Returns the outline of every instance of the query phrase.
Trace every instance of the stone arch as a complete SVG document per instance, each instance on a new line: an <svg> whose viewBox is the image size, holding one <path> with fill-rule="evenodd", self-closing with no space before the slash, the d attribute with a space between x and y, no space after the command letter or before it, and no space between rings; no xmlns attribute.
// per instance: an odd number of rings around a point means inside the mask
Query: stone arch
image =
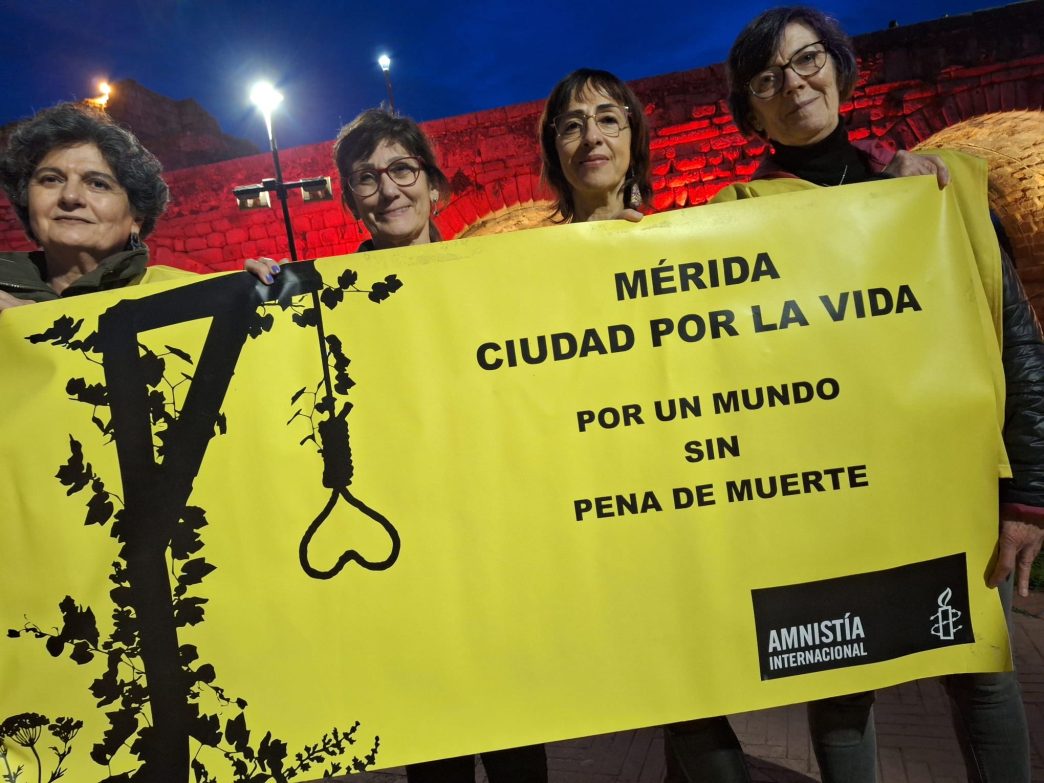
<svg viewBox="0 0 1044 783"><path fill-rule="evenodd" d="M490 235L554 224L551 218L553 203L546 200L539 200L506 208L490 214L470 225L457 235L458 238Z"/></svg>
<svg viewBox="0 0 1044 783"><path fill-rule="evenodd" d="M552 203L550 195L540 181L538 175L530 172L516 173L505 173L483 184L471 188L455 196L451 202L436 218L436 223L445 239L460 238L493 234L551 224Z"/></svg>
<svg viewBox="0 0 1044 783"><path fill-rule="evenodd" d="M1027 90L1018 88L1017 82L998 79L988 82L962 80L958 85L941 84L937 96L898 118L884 135L905 149L911 149L947 128L977 116L1000 112L1039 109Z"/></svg>

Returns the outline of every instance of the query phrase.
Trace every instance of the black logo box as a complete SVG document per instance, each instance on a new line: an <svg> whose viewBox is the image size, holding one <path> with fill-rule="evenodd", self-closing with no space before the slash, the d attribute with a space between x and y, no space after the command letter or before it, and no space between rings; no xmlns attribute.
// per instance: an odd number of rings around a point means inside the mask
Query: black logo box
<svg viewBox="0 0 1044 783"><path fill-rule="evenodd" d="M968 595L967 563L964 552L895 568L799 584L751 590L762 680L889 660L921 651L974 642ZM823 632L823 623L830 623L830 634L841 637L825 644L826 633L819 633L820 644L803 644L770 650L771 632L776 631L777 648L785 629L804 628L806 642L817 624ZM855 618L859 618L863 635L852 638ZM862 645L841 650L835 648L846 645Z"/></svg>

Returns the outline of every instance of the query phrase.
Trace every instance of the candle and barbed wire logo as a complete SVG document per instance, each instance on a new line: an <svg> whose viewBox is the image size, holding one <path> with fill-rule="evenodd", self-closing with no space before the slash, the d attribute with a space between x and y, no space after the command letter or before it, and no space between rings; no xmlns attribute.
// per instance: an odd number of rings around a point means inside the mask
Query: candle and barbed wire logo
<svg viewBox="0 0 1044 783"><path fill-rule="evenodd" d="M956 637L956 633L964 627L957 622L963 617L963 613L948 604L952 598L952 592L951 588L947 588L938 596L938 609L932 616L933 625L931 631L933 635L943 641L953 641Z"/></svg>

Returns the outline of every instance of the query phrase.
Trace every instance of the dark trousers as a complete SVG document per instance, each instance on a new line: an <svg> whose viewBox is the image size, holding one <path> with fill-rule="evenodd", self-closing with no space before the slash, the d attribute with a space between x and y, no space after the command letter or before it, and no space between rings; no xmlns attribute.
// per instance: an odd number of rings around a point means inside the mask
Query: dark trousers
<svg viewBox="0 0 1044 783"><path fill-rule="evenodd" d="M541 744L482 753L481 757L490 783L547 783L548 778L545 747ZM464 756L423 763L407 765L407 783L475 783L475 767L474 756Z"/></svg>

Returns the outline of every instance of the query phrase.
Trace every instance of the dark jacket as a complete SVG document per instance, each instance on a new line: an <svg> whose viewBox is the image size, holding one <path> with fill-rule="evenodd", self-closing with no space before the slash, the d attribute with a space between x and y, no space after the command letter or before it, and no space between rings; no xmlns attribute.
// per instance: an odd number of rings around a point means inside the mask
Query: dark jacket
<svg viewBox="0 0 1044 783"><path fill-rule="evenodd" d="M148 249L143 248L118 252L107 258L95 269L81 277L71 284L59 295L47 284L44 251L18 252L0 252L0 289L18 298L36 302L50 301L71 296L118 288L139 282L145 273L148 260Z"/></svg>

